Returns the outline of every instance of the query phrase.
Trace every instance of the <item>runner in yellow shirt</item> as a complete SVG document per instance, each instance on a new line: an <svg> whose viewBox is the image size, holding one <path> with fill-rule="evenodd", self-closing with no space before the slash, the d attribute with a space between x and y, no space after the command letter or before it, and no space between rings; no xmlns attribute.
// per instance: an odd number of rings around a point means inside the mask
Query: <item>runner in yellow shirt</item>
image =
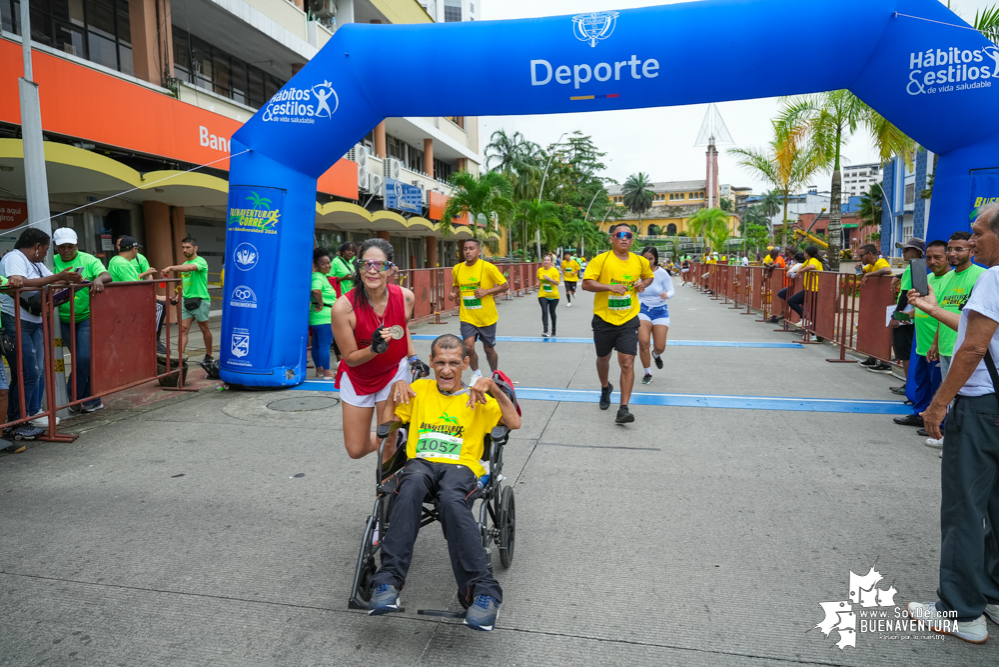
<svg viewBox="0 0 999 667"><path fill-rule="evenodd" d="M464 341L466 355L470 360L470 365L473 371L472 382L482 376L475 347L476 338L482 341L484 352L491 370L495 371L498 367L498 356L495 350L496 325L498 317L494 296L508 290L507 280L495 265L480 259L481 246L478 240L468 239L462 245L465 261L452 268L451 300L460 301L460 323L461 337Z"/></svg>
<svg viewBox="0 0 999 667"><path fill-rule="evenodd" d="M543 337L548 338L548 325L549 313L551 317L551 336L556 338L556 308L560 298L558 287L561 277L557 268L553 266L553 255L546 255L543 260L542 266L536 271L539 282L539 301L542 310L543 332Z"/></svg>
<svg viewBox="0 0 999 667"><path fill-rule="evenodd" d="M630 252L635 237L626 223L618 223L610 228L612 250L595 257L586 267L582 289L596 293L592 323L597 359L597 371L601 383L600 410L609 409L613 387L608 380L611 351L617 350L620 369L620 405L615 421L621 424L633 422L634 418L627 406L634 383L634 361L638 351L639 312L640 306L637 295L653 282L654 276L647 259Z"/></svg>
<svg viewBox="0 0 999 667"><path fill-rule="evenodd" d="M571 307L571 297L575 295L580 272L582 269L580 263L573 258L570 253L565 253L562 264L563 278L564 278L567 304L566 307Z"/></svg>

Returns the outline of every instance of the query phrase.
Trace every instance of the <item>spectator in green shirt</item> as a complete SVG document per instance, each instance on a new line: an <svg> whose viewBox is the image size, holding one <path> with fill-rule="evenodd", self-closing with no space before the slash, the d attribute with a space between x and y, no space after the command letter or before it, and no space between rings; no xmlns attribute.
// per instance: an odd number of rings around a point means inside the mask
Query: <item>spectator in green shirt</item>
<svg viewBox="0 0 999 667"><path fill-rule="evenodd" d="M135 257L130 261L138 268L139 274L139 279L143 280L150 279L150 276L154 276L157 272L156 268L151 268L146 257L137 251ZM116 249L119 253L121 249L120 246L122 237L120 236L116 242Z"/></svg>
<svg viewBox="0 0 999 667"><path fill-rule="evenodd" d="M309 316L309 326L311 335L312 355L317 379L335 381L335 373L331 367L330 350L333 338L331 323L331 310L336 297L332 284L327 278L331 262L328 249L317 247L314 251L313 269L311 281L311 306Z"/></svg>
<svg viewBox="0 0 999 667"><path fill-rule="evenodd" d="M79 251L77 234L72 228L59 228L52 234L56 252L53 259L56 272L71 270L80 274L82 279L91 283L90 287L75 290L72 309L69 301L58 308L61 324L61 336L66 348L71 337L70 318L75 314L75 353L72 359L72 372L67 381L67 395L72 398L73 394L70 383L75 381L77 401L91 396L91 349L90 295L103 292L105 284L111 282L112 278L98 258L88 253ZM70 411L93 412L104 408L102 401L98 398L70 408Z"/></svg>
<svg viewBox="0 0 999 667"><path fill-rule="evenodd" d="M133 261L138 253L139 244L132 236L121 236L118 241L119 253L109 261L108 271L114 282L127 282L140 280L139 266Z"/></svg>
<svg viewBox="0 0 999 667"><path fill-rule="evenodd" d="M326 275L334 280L340 287L339 292L340 296L344 295L353 288L354 284L353 276L356 274L356 262L355 257L357 248L353 242L345 242L338 247L338 256L332 260L330 272Z"/></svg>
<svg viewBox="0 0 999 667"><path fill-rule="evenodd" d="M163 271L163 277L169 277L170 272L179 272L182 278L184 305L183 303L180 339L180 354L182 358L186 347L192 322L196 319L203 335L206 352L202 366L215 362L212 354L213 338L208 323L210 315L210 297L207 285L208 266L206 260L197 254L198 246L195 238L188 236L182 240L181 248L186 260L185 264L166 267Z"/></svg>

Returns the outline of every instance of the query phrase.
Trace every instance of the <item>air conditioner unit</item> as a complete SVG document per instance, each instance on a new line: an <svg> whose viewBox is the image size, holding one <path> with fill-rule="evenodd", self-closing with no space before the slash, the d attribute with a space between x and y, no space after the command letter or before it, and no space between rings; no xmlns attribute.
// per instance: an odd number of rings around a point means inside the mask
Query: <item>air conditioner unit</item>
<svg viewBox="0 0 999 667"><path fill-rule="evenodd" d="M353 161L362 167L366 168L368 161L368 152L363 144L357 144L349 150L346 156L346 159Z"/></svg>
<svg viewBox="0 0 999 667"><path fill-rule="evenodd" d="M385 158L383 165L383 174L385 178L390 178L395 180L399 180L401 176L401 163L399 160L392 158Z"/></svg>
<svg viewBox="0 0 999 667"><path fill-rule="evenodd" d="M364 191L368 191L370 172L363 166L359 164L358 167L358 188Z"/></svg>
<svg viewBox="0 0 999 667"><path fill-rule="evenodd" d="M426 186L423 182L418 180L412 181L412 185L419 187L421 192L421 201L425 207L428 205L427 191Z"/></svg>
<svg viewBox="0 0 999 667"><path fill-rule="evenodd" d="M335 0L310 0L309 7L313 15L319 19L326 19L335 17L337 14L337 6Z"/></svg>
<svg viewBox="0 0 999 667"><path fill-rule="evenodd" d="M384 196L383 188L385 181L382 175L374 173L370 173L369 176L368 192L379 195Z"/></svg>

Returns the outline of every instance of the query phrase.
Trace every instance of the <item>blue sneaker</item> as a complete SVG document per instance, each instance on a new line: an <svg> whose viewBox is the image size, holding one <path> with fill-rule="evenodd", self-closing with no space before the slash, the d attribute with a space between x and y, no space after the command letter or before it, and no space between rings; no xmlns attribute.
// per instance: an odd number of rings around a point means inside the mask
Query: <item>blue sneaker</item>
<svg viewBox="0 0 999 667"><path fill-rule="evenodd" d="M475 598L474 602L467 610L464 623L472 629L483 631L492 631L494 628L499 608L499 604L492 596L480 595Z"/></svg>
<svg viewBox="0 0 999 667"><path fill-rule="evenodd" d="M398 591L394 586L388 585L378 585L374 591L370 605L369 615L381 615L399 610L399 598Z"/></svg>

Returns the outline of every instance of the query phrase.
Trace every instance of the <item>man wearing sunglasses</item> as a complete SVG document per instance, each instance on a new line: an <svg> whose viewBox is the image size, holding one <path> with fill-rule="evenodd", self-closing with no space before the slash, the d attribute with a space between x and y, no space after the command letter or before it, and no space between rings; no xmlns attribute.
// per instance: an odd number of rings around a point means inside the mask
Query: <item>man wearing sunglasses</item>
<svg viewBox="0 0 999 667"><path fill-rule="evenodd" d="M617 350L620 369L620 405L615 422L621 424L634 422L634 417L627 408L634 382L634 360L638 350L639 315L640 305L637 297L654 279L648 260L630 252L635 237L626 223L617 223L610 228L612 250L595 257L586 267L582 287L585 291L596 292L592 325L597 357L597 370L601 385L600 409L607 410L610 405L613 385L608 382L611 351Z"/></svg>

